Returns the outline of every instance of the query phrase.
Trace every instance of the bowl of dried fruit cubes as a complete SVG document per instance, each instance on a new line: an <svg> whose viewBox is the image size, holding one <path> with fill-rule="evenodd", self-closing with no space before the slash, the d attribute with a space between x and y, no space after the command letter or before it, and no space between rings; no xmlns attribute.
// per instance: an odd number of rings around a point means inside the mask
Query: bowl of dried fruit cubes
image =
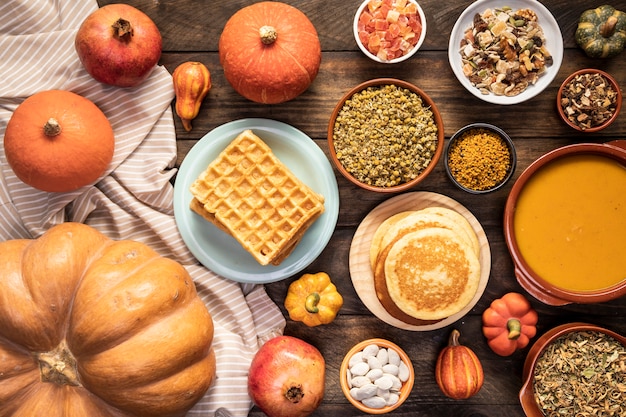
<svg viewBox="0 0 626 417"><path fill-rule="evenodd" d="M598 69L587 68L576 71L566 78L561 85L557 94L557 107L559 114L565 123L578 131L592 133L606 128L615 121L621 109L622 103L622 93L617 82L610 74Z"/></svg>
<svg viewBox="0 0 626 417"><path fill-rule="evenodd" d="M360 6L355 14L353 25L354 36L357 44L365 55L376 62L392 64L407 60L417 52L425 39L426 31L426 20L423 10L415 0L365 0Z"/></svg>

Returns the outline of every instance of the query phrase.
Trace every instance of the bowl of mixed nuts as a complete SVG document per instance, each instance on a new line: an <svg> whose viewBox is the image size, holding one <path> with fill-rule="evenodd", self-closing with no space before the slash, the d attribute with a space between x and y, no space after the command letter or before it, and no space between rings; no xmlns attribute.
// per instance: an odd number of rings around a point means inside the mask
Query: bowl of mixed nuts
<svg viewBox="0 0 626 417"><path fill-rule="evenodd" d="M542 417L550 415L562 415L564 411L572 410L568 414L576 414L573 410L584 410L586 415L626 415L626 373L624 369L626 358L626 337L613 331L594 324L575 322L560 325L548 331L537 339L529 351L524 364L523 373L524 383L519 394L521 405L527 417Z"/></svg>
<svg viewBox="0 0 626 417"><path fill-rule="evenodd" d="M517 159L515 148L512 140L509 135L497 126L486 123L472 123L461 128L451 137L444 150L444 167L449 178L457 187L471 194L482 194L491 192L502 188L514 174Z"/></svg>
<svg viewBox="0 0 626 417"><path fill-rule="evenodd" d="M619 114L622 104L622 93L617 82L610 74L598 69L582 69L573 73L565 79L558 90L557 99L557 107L559 114L565 123L578 131L592 133L604 129L613 123Z"/></svg>
<svg viewBox="0 0 626 417"><path fill-rule="evenodd" d="M370 191L389 193L404 191L413 187L424 180L434 169L443 152L444 138L443 120L437 106L427 94L416 86L405 81L391 78L379 78L362 83L351 89L340 99L330 118L327 135L331 160L342 175L355 185Z"/></svg>

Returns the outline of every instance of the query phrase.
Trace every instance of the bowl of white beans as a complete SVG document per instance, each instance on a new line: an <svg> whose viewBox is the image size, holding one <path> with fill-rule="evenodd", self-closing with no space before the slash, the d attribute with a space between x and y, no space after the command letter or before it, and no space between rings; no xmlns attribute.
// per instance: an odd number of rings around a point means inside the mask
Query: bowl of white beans
<svg viewBox="0 0 626 417"><path fill-rule="evenodd" d="M396 409L407 399L413 387L414 381L414 370L409 357L399 346L387 340L375 338L362 341L349 350L342 362L340 370L340 382L344 396L358 409L369 414L384 414Z"/></svg>

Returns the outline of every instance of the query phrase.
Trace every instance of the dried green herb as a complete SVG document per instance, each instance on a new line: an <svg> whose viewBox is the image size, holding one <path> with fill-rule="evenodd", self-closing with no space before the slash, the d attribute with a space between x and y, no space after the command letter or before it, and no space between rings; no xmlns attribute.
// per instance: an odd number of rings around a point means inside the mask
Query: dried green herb
<svg viewBox="0 0 626 417"><path fill-rule="evenodd" d="M544 415L548 417L573 416L577 417L590 416L626 416L626 347L614 338L604 333L592 331L576 331L560 337L547 347L538 359L534 370L534 390L535 398Z"/></svg>

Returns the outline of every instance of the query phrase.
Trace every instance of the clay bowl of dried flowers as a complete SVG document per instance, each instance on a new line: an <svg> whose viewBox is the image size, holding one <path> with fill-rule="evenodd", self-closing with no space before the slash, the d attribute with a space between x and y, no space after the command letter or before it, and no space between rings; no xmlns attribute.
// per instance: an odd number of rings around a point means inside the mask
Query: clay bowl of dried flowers
<svg viewBox="0 0 626 417"><path fill-rule="evenodd" d="M514 174L517 159L515 148L512 140L508 134L496 126L486 123L472 123L460 129L451 137L444 150L444 167L449 178L457 187L471 194L485 194L502 188Z"/></svg>
<svg viewBox="0 0 626 417"><path fill-rule="evenodd" d="M434 169L443 152L444 142L444 129L442 117L435 103L426 93L416 86L405 81L391 78L379 78L367 81L352 88L339 100L330 117L327 133L327 137L331 159L338 170L347 180L364 189L382 193L394 193L404 191L414 187L425 179Z"/></svg>
<svg viewBox="0 0 626 417"><path fill-rule="evenodd" d="M527 417L541 417L558 414L567 409L576 410L586 409L590 415L626 415L626 393L623 389L626 383L626 375L622 367L626 357L626 337L615 332L597 325L585 323L568 323L553 328L537 339L529 351L524 364L523 373L524 383L519 394L521 405ZM558 389L553 388L558 385Z"/></svg>
<svg viewBox="0 0 626 417"><path fill-rule="evenodd" d="M604 129L613 123L621 110L622 102L622 93L617 82L609 73L596 69L582 69L573 73L564 80L557 93L557 107L559 115L567 125L581 132L592 133Z"/></svg>

